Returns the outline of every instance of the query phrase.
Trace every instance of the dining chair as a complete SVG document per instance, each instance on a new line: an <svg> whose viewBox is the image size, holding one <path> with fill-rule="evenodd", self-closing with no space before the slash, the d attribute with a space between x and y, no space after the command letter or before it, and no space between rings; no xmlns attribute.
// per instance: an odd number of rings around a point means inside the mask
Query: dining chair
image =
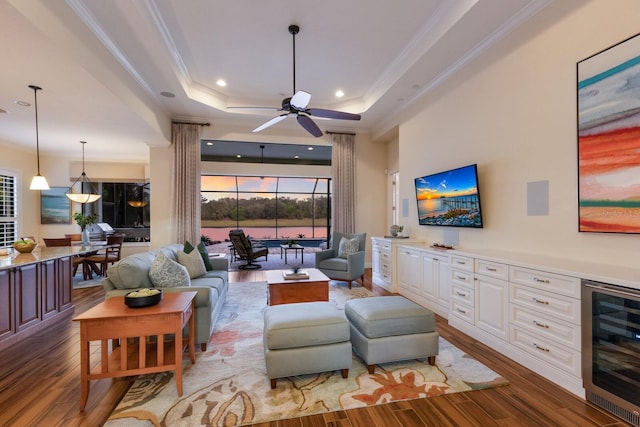
<svg viewBox="0 0 640 427"><path fill-rule="evenodd" d="M106 247L95 254L85 257L85 262L87 263L90 274L92 271L99 275L104 276L109 266L120 260L123 240L125 235L121 233L108 236L106 242Z"/></svg>

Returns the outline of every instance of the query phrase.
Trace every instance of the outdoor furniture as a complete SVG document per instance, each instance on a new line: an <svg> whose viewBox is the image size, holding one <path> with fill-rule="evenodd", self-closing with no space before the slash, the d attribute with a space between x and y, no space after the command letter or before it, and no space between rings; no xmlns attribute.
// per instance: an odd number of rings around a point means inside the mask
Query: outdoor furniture
<svg viewBox="0 0 640 427"><path fill-rule="evenodd" d="M249 269L262 268L259 264L254 263L255 260L264 256L266 261L268 258L268 248L261 246L253 246L241 229L230 230L229 237L235 251L234 259L246 261L246 263L238 267L241 269Z"/></svg>
<svg viewBox="0 0 640 427"><path fill-rule="evenodd" d="M278 378L331 371L340 370L343 378L347 378L352 361L349 326L344 314L334 304L327 302L309 302L305 303L288 304L266 307L264 311L264 332L263 341L267 376L271 381L271 389L276 387Z"/></svg>
<svg viewBox="0 0 640 427"><path fill-rule="evenodd" d="M347 281L350 289L353 280L360 278L362 284L364 279L365 257L366 233L357 233L353 234L341 233L333 233L332 248L317 252L315 258L315 267L332 279L336 280ZM357 245L352 245L352 243L357 243Z"/></svg>
<svg viewBox="0 0 640 427"><path fill-rule="evenodd" d="M281 244L280 246L280 250L281 258L282 260L283 251L284 253L285 264L289 263L288 262L287 257L287 252L293 249L295 258L297 259L298 253L299 250L301 254L301 262L304 263L304 247L299 244Z"/></svg>
<svg viewBox="0 0 640 427"><path fill-rule="evenodd" d="M367 365L369 373L373 374L376 364L414 359L427 358L430 365L435 365L435 358L439 351L439 335L435 328L435 316L431 311L401 296L383 296L348 300L345 304L345 314L350 324L352 345L355 351L364 361Z"/></svg>

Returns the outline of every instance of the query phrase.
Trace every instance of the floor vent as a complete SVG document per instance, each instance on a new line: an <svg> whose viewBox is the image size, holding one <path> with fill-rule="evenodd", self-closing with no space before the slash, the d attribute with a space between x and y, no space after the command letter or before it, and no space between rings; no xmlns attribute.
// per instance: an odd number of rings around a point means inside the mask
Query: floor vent
<svg viewBox="0 0 640 427"><path fill-rule="evenodd" d="M593 403L607 411L632 424L633 426L640 427L640 413L634 411L634 412L629 411L592 392L587 391L587 400Z"/></svg>

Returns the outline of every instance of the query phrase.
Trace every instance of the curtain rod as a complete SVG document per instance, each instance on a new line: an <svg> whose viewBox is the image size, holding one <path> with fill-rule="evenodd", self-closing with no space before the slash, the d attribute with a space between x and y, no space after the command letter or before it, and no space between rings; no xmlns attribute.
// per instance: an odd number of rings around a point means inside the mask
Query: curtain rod
<svg viewBox="0 0 640 427"><path fill-rule="evenodd" d="M190 125L188 124L194 125L205 126L209 127L210 125L210 123L208 122L204 123L186 122L180 122L172 121L172 124L181 124Z"/></svg>
<svg viewBox="0 0 640 427"><path fill-rule="evenodd" d="M325 133L331 135L335 134L342 135L350 135L355 136L356 134L357 133L345 132L327 131L325 131Z"/></svg>

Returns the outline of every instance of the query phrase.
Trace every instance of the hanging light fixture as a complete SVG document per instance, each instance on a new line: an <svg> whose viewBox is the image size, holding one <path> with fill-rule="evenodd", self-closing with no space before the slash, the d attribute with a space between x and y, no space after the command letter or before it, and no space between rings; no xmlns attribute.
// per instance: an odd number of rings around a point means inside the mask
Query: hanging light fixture
<svg viewBox="0 0 640 427"><path fill-rule="evenodd" d="M39 146L38 117L37 96L37 90L43 90L39 86L32 85L27 86L34 91L35 120L36 128L36 139L37 161L37 173L32 179L30 186L30 190L49 190L50 188L47 181L45 177L41 175L40 171Z"/></svg>
<svg viewBox="0 0 640 427"><path fill-rule="evenodd" d="M87 141L80 141L83 147L82 152L82 173L67 190L66 195L69 199L75 202L84 204L94 202L99 199L101 195L97 193L93 185L88 178L85 172L84 165L84 147ZM81 193L73 193L73 187L80 181L80 189ZM87 185L89 193L82 193L85 182Z"/></svg>

